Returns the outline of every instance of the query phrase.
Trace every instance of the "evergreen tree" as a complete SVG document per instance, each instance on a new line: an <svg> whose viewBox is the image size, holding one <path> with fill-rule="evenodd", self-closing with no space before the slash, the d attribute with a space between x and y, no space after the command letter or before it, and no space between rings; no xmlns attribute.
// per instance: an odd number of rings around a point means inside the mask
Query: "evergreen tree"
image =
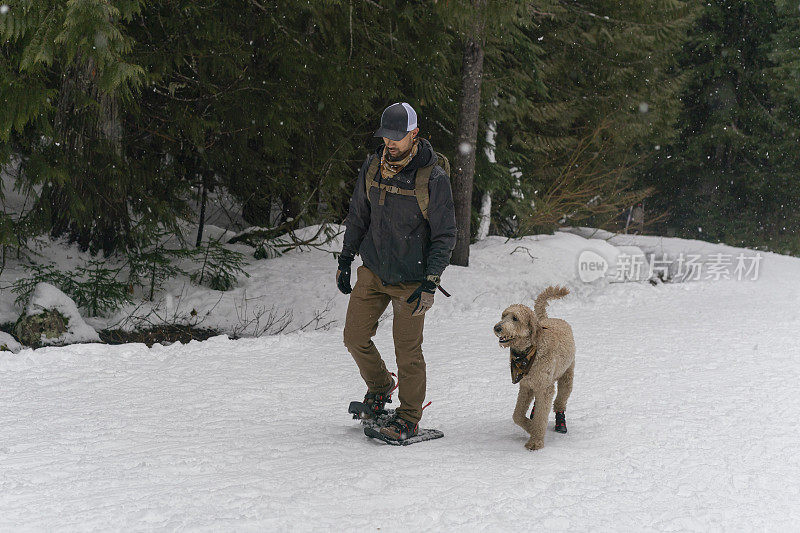
<svg viewBox="0 0 800 533"><path fill-rule="evenodd" d="M146 197L147 190L137 183L124 155L122 129L120 119L121 107L131 102L144 74L142 67L128 61L132 42L124 27L142 9L139 0L73 0L69 2L21 0L9 3L7 12L0 16L0 39L4 58L0 84L0 97L4 110L0 116L0 140L4 145L2 152L7 158L13 150L22 158L23 186L40 191L37 206L41 224L55 236L67 234L84 248L112 250L131 233L131 211L127 199L140 193Z"/></svg>
<svg viewBox="0 0 800 533"><path fill-rule="evenodd" d="M800 76L800 11L795 1L780 0L776 3L778 16L777 29L771 42L767 43L768 56L774 66L765 70L765 78L769 86L772 105L771 114L777 134L766 156L772 169L768 185L763 190L765 200L771 207L771 216L768 222L772 226L767 237L769 246L780 253L800 253L800 182L797 178L797 170L800 166Z"/></svg>
<svg viewBox="0 0 800 533"><path fill-rule="evenodd" d="M158 225L180 234L179 219L190 217L185 201L204 198L218 186L229 190L245 205L245 218L253 224L286 230L303 223L343 218L363 156L381 142L372 137L382 108L393 102L407 100L419 110L421 133L452 160L456 157L463 41L473 24L471 0L427 2L326 0L295 2L244 0L212 4L188 1L74 0L67 2L18 0L0 18L0 75L0 164L15 154L22 158L22 185L39 194L40 229L69 236L85 247L109 251L119 246L137 248ZM640 159L670 135L680 77L669 60L690 14L685 2L674 0L566 3L557 1L487 0L485 17L485 58L478 132L470 142L476 149L477 189L496 191L502 220L535 203L536 212L544 212L550 200L541 193L554 185L579 145L600 174L617 170L628 159ZM496 163L489 163L484 148L486 123L496 123ZM566 206L553 201L550 211L565 211ZM518 185L510 167L522 174ZM591 135L605 122L601 136Z"/></svg>
<svg viewBox="0 0 800 533"><path fill-rule="evenodd" d="M144 138L161 152L175 155L168 172L199 187L201 192L216 184L226 187L244 203L246 220L258 226L278 225L284 229L330 217L343 217L362 160L378 141L371 137L383 108L394 101L408 100L420 109L423 136L440 135L443 113L438 113L439 103L452 95L450 56L439 51L448 48L449 38L429 6L399 2L361 2L317 0L302 3L260 2L254 0L199 9L191 2L184 2L180 18L166 5L144 19L162 21L163 27L148 28L137 33L148 68L153 89L143 94L143 114L152 132ZM277 219L269 217L275 206L281 208Z"/></svg>
<svg viewBox="0 0 800 533"><path fill-rule="evenodd" d="M684 95L680 137L663 155L652 175L662 179L658 200L670 213L669 226L683 236L726 242L733 245L776 245L787 224L787 215L796 209L798 196L791 174L785 163L792 155L786 141L797 134L793 97L796 87L791 81L792 73L790 45L797 39L796 18L780 12L774 2L755 2L744 0L716 0L708 3L692 32L681 59L681 67L692 75Z"/></svg>
<svg viewBox="0 0 800 533"><path fill-rule="evenodd" d="M335 213L343 213L352 194L356 173L368 151L374 150L382 141L372 137L384 108L394 102L407 101L418 110L420 121L420 135L430 139L436 149L452 156L457 115L458 66L455 40L438 6L427 3L392 1L378 3L341 1L332 3L323 1L313 5L314 12L300 13L305 19L300 27L317 27L306 39L307 46L319 53L309 55L306 69L298 65L283 65L285 69L298 71L294 78L285 81L291 95L276 104L304 114L303 120L293 122L294 131L286 138L295 153L293 163L312 177L301 191L318 189L318 197ZM289 176L300 175L297 168L289 168ZM290 183L291 195L298 196L298 189Z"/></svg>
<svg viewBox="0 0 800 533"><path fill-rule="evenodd" d="M0 18L3 61L0 85L0 165L15 153L23 158L22 185L39 194L40 229L70 236L85 248L111 250L118 246L137 246L157 224L179 233L178 219L189 215L184 202L194 194L203 199L217 185L229 189L245 204L245 217L254 224L271 225L270 210L277 205L284 228L343 214L361 161L377 142L372 137L381 109L394 101L408 100L420 110L423 134L445 151L455 124L453 38L432 6L402 2L363 2L316 0L301 3L249 0L204 5L185 0L152 2L76 0L67 3L18 1Z"/></svg>
<svg viewBox="0 0 800 533"><path fill-rule="evenodd" d="M500 207L496 223L527 215L532 225L505 226L504 231L547 231L571 218L602 226L639 195L632 193L634 173L625 171L646 158L674 134L673 123L679 108L679 96L684 79L674 68L673 54L681 45L694 12L690 3L676 0L641 2L633 0L620 2L589 1L580 3L538 2L527 23L517 23L518 31L497 53L487 56L488 70L496 81L483 105L498 124L496 157L506 168L504 172L479 163L491 178L478 186L496 188ZM518 179L507 171L512 167Z"/></svg>

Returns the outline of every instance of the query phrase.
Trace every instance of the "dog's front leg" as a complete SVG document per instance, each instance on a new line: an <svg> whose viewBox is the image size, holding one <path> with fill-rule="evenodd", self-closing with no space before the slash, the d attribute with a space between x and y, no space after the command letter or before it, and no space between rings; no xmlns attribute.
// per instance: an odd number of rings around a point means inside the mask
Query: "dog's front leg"
<svg viewBox="0 0 800 533"><path fill-rule="evenodd" d="M555 392L555 388L552 384L542 391L537 391L535 395L536 404L542 407L535 409L533 419L529 421L531 428L529 432L531 436L525 446L531 450L541 449L544 444L544 437L546 430L549 412L548 408L553 399Z"/></svg>
<svg viewBox="0 0 800 533"><path fill-rule="evenodd" d="M524 386L520 385L516 406L513 415L513 421L518 425L524 429L527 433L531 434L531 424L526 415L527 410L533 399L534 395L532 390Z"/></svg>

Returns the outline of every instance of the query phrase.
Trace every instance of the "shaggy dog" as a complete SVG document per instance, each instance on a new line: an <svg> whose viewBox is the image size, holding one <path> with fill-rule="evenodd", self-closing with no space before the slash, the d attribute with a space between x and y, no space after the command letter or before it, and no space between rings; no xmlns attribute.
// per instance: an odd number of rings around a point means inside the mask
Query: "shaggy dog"
<svg viewBox="0 0 800 533"><path fill-rule="evenodd" d="M547 317L546 308L549 300L565 297L569 292L566 288L549 286L536 298L533 310L522 304L511 305L502 313L501 320L493 327L501 347L510 347L512 382L521 384L512 420L528 432L530 437L524 447L534 451L543 447L549 411L548 407L555 394L555 382L559 383L553 406L556 416L556 431L567 433L564 413L573 385L575 346L571 326L563 320ZM534 408L530 418L526 417L527 409L535 398Z"/></svg>

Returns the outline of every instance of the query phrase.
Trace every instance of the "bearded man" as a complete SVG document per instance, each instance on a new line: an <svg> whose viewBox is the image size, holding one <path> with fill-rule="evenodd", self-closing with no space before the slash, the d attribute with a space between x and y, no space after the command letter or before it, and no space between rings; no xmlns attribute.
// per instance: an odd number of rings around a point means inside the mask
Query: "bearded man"
<svg viewBox="0 0 800 533"><path fill-rule="evenodd" d="M342 293L350 295L344 330L344 344L352 355L367 386L364 404L368 409L367 416L377 417L383 413L396 387L400 403L393 418L379 430L388 439L401 440L416 436L426 393L426 367L422 351L425 312L433 305L434 295L456 242L456 224L447 160L433 149L429 141L418 136L417 114L407 102L392 104L384 110L376 137L382 137L384 145L368 156L360 170L345 223L346 229L336 277L337 286ZM390 302L393 308L393 335L398 375L395 383L372 339L376 332L379 319ZM358 267L356 285L351 288L351 264L358 252L364 265Z"/></svg>

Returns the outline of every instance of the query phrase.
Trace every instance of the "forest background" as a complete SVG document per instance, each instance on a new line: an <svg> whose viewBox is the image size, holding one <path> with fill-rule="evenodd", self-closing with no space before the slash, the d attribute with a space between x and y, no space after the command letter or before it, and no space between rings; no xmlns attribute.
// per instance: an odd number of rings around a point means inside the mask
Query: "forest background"
<svg viewBox="0 0 800 533"><path fill-rule="evenodd" d="M227 194L238 208L235 218L257 258L274 252L273 239L306 225L342 222L361 162L382 142L372 136L387 104L408 101L419 113L420 134L450 158L460 235L452 263L469 265L469 243L491 234L510 236L548 232L571 225L693 238L797 255L800 251L800 187L797 179L800 133L800 10L797 2L754 0L580 0L453 0L423 1L332 0L270 1L9 0L0 6L0 161L5 177L0 198L11 189L31 199L22 207L0 211L1 255L25 256L35 235L66 239L105 257L125 255L168 277L170 256L202 246L208 196ZM188 222L198 228L182 252L159 245ZM219 263L237 262L219 249Z"/></svg>

